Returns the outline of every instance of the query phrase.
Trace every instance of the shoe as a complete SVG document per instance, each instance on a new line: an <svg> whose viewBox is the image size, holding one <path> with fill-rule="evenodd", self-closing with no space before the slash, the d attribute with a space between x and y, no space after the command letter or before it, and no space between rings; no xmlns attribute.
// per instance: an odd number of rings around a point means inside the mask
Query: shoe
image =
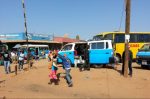
<svg viewBox="0 0 150 99"><path fill-rule="evenodd" d="M90 71L90 68L87 68L88 71Z"/></svg>
<svg viewBox="0 0 150 99"><path fill-rule="evenodd" d="M132 77L132 74L129 74L130 77Z"/></svg>
<svg viewBox="0 0 150 99"><path fill-rule="evenodd" d="M51 80L47 83L51 85L53 81L53 79L49 79Z"/></svg>
<svg viewBox="0 0 150 99"><path fill-rule="evenodd" d="M59 83L58 79L54 79L54 81L55 85L59 85L59 84L58 81Z"/></svg>
<svg viewBox="0 0 150 99"><path fill-rule="evenodd" d="M71 83L67 86L69 87L73 87L73 84Z"/></svg>
<svg viewBox="0 0 150 99"><path fill-rule="evenodd" d="M79 71L82 72L82 68L79 68Z"/></svg>
<svg viewBox="0 0 150 99"><path fill-rule="evenodd" d="M113 67L114 70L118 70L117 69L116 65L115 67Z"/></svg>
<svg viewBox="0 0 150 99"><path fill-rule="evenodd" d="M70 79L72 79L72 76L70 76Z"/></svg>
<svg viewBox="0 0 150 99"><path fill-rule="evenodd" d="M47 83L50 85L53 83L49 82Z"/></svg>

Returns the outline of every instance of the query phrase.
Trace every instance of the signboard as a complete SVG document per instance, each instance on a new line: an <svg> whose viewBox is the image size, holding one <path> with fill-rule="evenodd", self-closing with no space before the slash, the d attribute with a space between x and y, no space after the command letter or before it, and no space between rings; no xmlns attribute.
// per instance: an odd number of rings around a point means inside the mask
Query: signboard
<svg viewBox="0 0 150 99"><path fill-rule="evenodd" d="M0 40L26 40L26 36L25 33L9 33L5 34L0 34ZM48 41L53 40L53 36L52 35L38 34L28 33L28 40L43 40Z"/></svg>
<svg viewBox="0 0 150 99"><path fill-rule="evenodd" d="M0 40L24 40L25 36L24 33L9 33L5 34L0 34Z"/></svg>
<svg viewBox="0 0 150 99"><path fill-rule="evenodd" d="M130 35L126 34L125 37L125 41L128 41L129 43L130 39Z"/></svg>

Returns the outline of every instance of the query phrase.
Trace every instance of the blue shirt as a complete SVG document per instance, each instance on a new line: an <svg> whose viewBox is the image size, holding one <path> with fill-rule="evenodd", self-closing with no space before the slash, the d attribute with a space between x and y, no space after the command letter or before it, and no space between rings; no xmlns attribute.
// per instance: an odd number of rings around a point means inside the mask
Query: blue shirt
<svg viewBox="0 0 150 99"><path fill-rule="evenodd" d="M63 65L65 69L71 69L71 65L70 60L66 57L59 54L58 53L58 57L62 60Z"/></svg>

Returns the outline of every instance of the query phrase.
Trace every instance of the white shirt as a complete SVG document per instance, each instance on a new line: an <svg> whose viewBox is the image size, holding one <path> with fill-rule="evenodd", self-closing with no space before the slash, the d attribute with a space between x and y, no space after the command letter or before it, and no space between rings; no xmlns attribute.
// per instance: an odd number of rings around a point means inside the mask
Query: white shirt
<svg viewBox="0 0 150 99"><path fill-rule="evenodd" d="M26 56L22 53L20 53L19 58L19 60L24 60L24 56Z"/></svg>

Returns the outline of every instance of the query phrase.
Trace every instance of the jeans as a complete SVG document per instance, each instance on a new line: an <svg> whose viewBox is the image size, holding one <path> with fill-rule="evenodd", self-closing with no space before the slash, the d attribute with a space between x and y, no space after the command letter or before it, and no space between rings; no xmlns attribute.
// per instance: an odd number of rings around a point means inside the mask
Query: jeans
<svg viewBox="0 0 150 99"><path fill-rule="evenodd" d="M4 61L4 65L5 71L6 74L10 73L10 61Z"/></svg>
<svg viewBox="0 0 150 99"><path fill-rule="evenodd" d="M25 60L19 60L19 69L23 69L24 61Z"/></svg>
<svg viewBox="0 0 150 99"><path fill-rule="evenodd" d="M66 75L66 79L68 84L72 83L71 78L72 78L70 74L71 69L65 69Z"/></svg>

